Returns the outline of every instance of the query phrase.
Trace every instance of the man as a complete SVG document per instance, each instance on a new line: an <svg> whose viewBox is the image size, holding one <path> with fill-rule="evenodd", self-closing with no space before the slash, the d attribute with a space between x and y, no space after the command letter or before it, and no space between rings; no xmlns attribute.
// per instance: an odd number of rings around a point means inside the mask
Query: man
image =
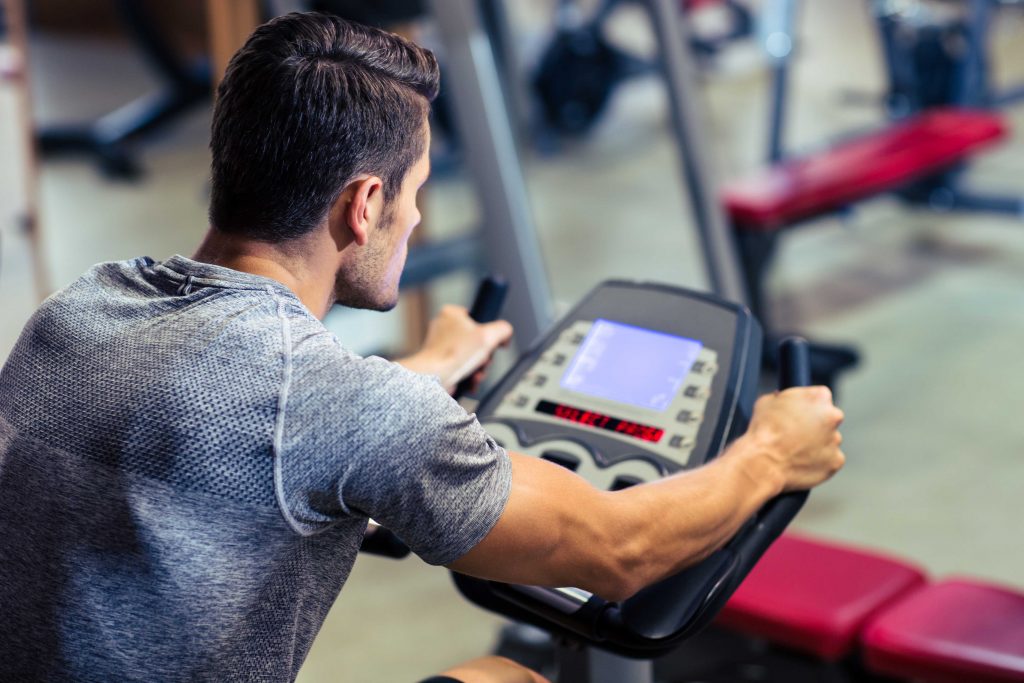
<svg viewBox="0 0 1024 683"><path fill-rule="evenodd" d="M283 17L259 28L234 58L219 89L213 124L211 228L194 257L101 264L45 303L28 324L0 375L0 625L0 680L289 680L294 678L329 607L348 576L369 516L396 532L423 560L482 577L532 584L576 585L617 600L713 551L764 502L782 490L815 486L842 466L838 411L823 388L791 390L759 401L749 431L715 462L694 472L614 493L600 492L561 467L504 451L445 392L474 371L512 334L507 322L475 325L462 309L446 308L429 330L423 351L397 364L349 353L319 322L333 303L382 310L394 306L409 235L419 221L415 193L429 173L427 107L439 84L432 54L388 34L315 13ZM464 682L542 679L508 662L487 658L448 672Z"/></svg>

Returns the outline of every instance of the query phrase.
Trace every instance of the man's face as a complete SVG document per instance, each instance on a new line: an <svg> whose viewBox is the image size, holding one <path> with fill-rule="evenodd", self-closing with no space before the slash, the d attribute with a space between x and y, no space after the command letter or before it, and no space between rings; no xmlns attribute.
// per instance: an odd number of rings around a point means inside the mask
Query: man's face
<svg viewBox="0 0 1024 683"><path fill-rule="evenodd" d="M381 217L371 234L359 261L344 272L339 272L335 286L336 301L344 306L382 311L390 310L397 304L399 282L408 252L408 241L414 228L419 224L421 217L417 204L419 188L426 182L430 172L429 151L429 128L425 128L426 142L423 155L408 171L397 196L385 204Z"/></svg>

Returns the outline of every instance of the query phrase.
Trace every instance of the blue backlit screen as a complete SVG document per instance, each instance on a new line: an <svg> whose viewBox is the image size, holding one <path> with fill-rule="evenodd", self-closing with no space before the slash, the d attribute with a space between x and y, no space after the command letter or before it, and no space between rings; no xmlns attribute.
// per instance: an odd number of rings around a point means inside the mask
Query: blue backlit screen
<svg viewBox="0 0 1024 683"><path fill-rule="evenodd" d="M597 318L562 378L561 386L567 390L660 412L665 411L673 401L702 348L702 343L695 340Z"/></svg>

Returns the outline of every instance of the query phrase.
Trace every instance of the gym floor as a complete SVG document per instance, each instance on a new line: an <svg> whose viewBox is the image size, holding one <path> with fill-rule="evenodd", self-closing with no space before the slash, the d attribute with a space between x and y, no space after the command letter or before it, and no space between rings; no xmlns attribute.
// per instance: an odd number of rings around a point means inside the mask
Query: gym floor
<svg viewBox="0 0 1024 683"><path fill-rule="evenodd" d="M863 364L842 381L838 398L848 417L844 431L848 465L837 478L815 493L795 524L803 531L884 551L917 561L936 577L962 573L1024 587L1024 544L1020 543L1023 426L1020 395L1024 382L1024 224L1016 218L983 214L941 214L882 199L858 206L850 217L824 219L787 234L771 279L772 308L783 327L805 331L822 340L853 342L863 352ZM604 277L651 279L704 289L705 279L679 177L664 95L656 78L625 84L593 134L552 154L526 153L526 173L553 290L560 305L568 306ZM202 108L141 149L148 175L137 184L106 181L84 160L47 161L41 169L42 225L50 284L64 286L96 261L191 252L206 228L208 111ZM401 562L362 557L301 672L299 681L411 681L491 648L501 621L458 598L445 572L412 559ZM883 88L880 56L865 2L820 0L804 4L800 50L792 81L787 142L791 149L809 149L883 120L873 99ZM32 52L38 118L45 122L95 116L150 88L152 80L128 46L38 34ZM719 180L755 169L765 150L768 82L751 49L738 48L704 82L706 124ZM36 302L26 241L6 220L0 269L0 359L5 358ZM425 230L434 237L469 230L478 220L471 189L458 171L430 181L425 198ZM1020 135L977 161L969 172L972 185L985 191L1024 195L1024 150ZM343 340L362 352L395 345L403 323L399 314L332 315L329 323ZM1020 36L1024 15L1008 12L994 29L992 51L998 83L1024 82ZM510 2L525 60L542 44L553 1ZM642 15L626 9L615 21L621 39L645 50L653 46ZM457 275L436 285L432 304L469 299L473 282ZM18 172L0 159L0 211L10 206ZM11 97L0 92L0 126L10 128ZM1012 126L1024 132L1024 107L1006 110ZM2 130L4 149L13 140Z"/></svg>

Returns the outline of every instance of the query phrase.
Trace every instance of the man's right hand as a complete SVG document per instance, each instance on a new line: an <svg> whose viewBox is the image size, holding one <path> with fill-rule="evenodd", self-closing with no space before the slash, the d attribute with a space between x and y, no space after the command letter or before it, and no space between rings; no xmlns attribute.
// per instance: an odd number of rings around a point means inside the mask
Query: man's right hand
<svg viewBox="0 0 1024 683"><path fill-rule="evenodd" d="M535 672L504 657L486 656L470 661L445 671L442 675L455 679L463 683L551 683L548 679Z"/></svg>
<svg viewBox="0 0 1024 683"><path fill-rule="evenodd" d="M840 448L842 437L838 429L844 418L843 412L833 404L830 390L822 386L792 388L761 397L756 403L748 430L744 437L757 445L752 451L760 453L779 478L782 490L789 491L809 489L827 480L843 466L846 458Z"/></svg>

